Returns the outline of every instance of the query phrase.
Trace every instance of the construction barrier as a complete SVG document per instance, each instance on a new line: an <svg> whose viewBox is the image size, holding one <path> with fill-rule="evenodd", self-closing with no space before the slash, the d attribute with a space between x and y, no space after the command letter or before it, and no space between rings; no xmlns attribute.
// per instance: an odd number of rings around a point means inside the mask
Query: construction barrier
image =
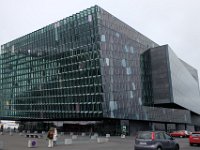
<svg viewBox="0 0 200 150"><path fill-rule="evenodd" d="M35 140L28 140L28 146L29 148L33 148L37 147L37 141Z"/></svg>
<svg viewBox="0 0 200 150"><path fill-rule="evenodd" d="M72 139L65 139L64 143L67 145L73 144L72 143Z"/></svg>
<svg viewBox="0 0 200 150"><path fill-rule="evenodd" d="M110 136L110 134L106 134L106 138L109 138Z"/></svg>
<svg viewBox="0 0 200 150"><path fill-rule="evenodd" d="M78 138L78 136L76 135L72 135L72 138L73 140Z"/></svg>
<svg viewBox="0 0 200 150"><path fill-rule="evenodd" d="M97 143L105 143L109 141L109 140L110 139L106 138L101 137L102 138L98 137L100 138L97 138Z"/></svg>

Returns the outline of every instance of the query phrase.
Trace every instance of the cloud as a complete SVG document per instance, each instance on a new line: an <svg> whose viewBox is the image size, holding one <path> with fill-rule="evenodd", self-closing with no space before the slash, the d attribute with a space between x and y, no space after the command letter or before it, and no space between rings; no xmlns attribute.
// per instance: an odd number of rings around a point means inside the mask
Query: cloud
<svg viewBox="0 0 200 150"><path fill-rule="evenodd" d="M17 0L19 1L11 0L0 0L0 7L0 45L31 32L56 21L71 15L79 11L97 4L115 16L128 24L160 45L165 44L169 44L176 54L179 57L196 68L200 71L199 59L200 53L199 47L200 35L200 21L199 17L200 11L200 1L196 0L125 0L76 0L72 1L60 0Z"/></svg>

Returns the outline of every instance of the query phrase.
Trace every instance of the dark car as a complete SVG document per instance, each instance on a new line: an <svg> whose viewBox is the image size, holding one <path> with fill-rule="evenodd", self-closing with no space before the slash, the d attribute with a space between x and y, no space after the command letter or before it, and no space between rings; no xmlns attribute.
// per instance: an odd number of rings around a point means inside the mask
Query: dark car
<svg viewBox="0 0 200 150"><path fill-rule="evenodd" d="M134 146L135 150L179 150L179 144L169 135L166 132L162 131L141 131L140 133L139 131L135 139L135 144Z"/></svg>

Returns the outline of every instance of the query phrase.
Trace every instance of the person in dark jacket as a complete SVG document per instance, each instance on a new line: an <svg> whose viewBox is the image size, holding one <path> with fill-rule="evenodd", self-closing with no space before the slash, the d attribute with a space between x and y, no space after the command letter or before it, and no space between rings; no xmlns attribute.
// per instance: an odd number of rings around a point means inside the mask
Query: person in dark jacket
<svg viewBox="0 0 200 150"><path fill-rule="evenodd" d="M0 131L2 135L3 133L3 124L1 124L0 130L2 131Z"/></svg>
<svg viewBox="0 0 200 150"><path fill-rule="evenodd" d="M48 147L53 147L53 140L54 132L54 128L50 128L47 134L48 142Z"/></svg>

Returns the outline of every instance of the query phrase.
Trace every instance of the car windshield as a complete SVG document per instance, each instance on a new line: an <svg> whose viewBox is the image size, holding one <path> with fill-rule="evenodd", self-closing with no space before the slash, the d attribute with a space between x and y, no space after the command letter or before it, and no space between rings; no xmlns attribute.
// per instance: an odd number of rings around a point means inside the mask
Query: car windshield
<svg viewBox="0 0 200 150"><path fill-rule="evenodd" d="M153 133L149 132L141 132L143 133L139 133L137 137L137 138L142 139L151 139L151 134Z"/></svg>
<svg viewBox="0 0 200 150"><path fill-rule="evenodd" d="M200 136L200 133L192 133L192 136Z"/></svg>

